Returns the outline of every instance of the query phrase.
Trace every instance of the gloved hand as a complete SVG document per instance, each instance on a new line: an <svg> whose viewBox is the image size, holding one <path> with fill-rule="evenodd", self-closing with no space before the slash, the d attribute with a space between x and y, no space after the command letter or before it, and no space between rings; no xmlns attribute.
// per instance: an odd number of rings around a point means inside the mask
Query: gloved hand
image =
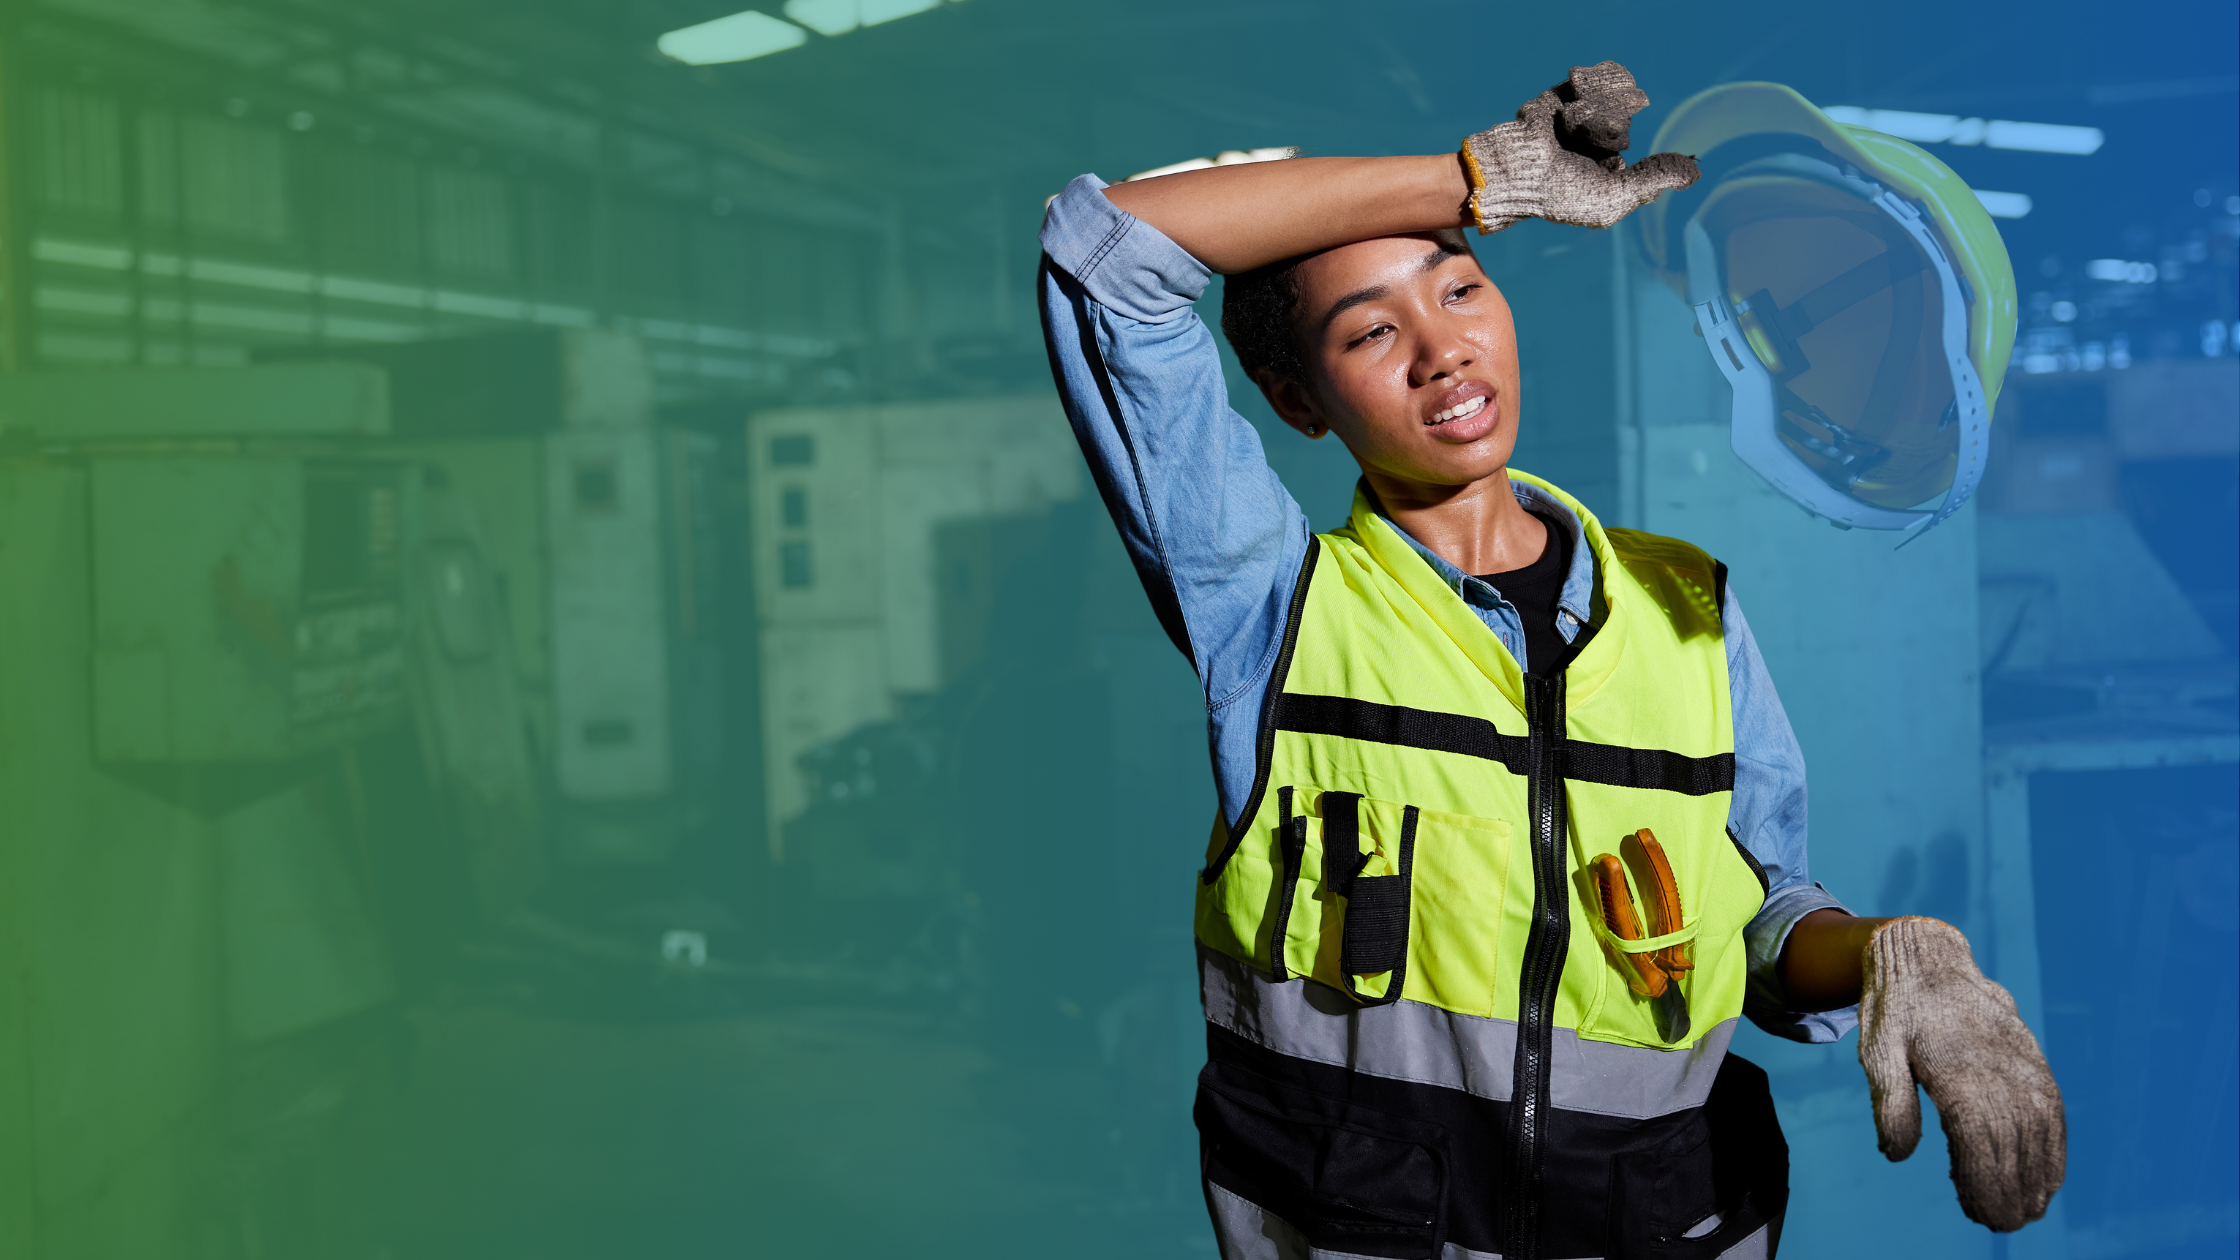
<svg viewBox="0 0 2240 1260"><path fill-rule="evenodd" d="M1461 148L1474 190L1471 205L1481 233L1495 232L1527 216L1573 225L1606 228L1666 190L1689 187L1701 174L1693 157L1670 153L1654 154L1628 169L1619 155L1629 145L1630 117L1650 103L1628 71L1613 60L1573 69L1570 78L1519 108L1516 120L1467 137Z"/></svg>
<svg viewBox="0 0 2240 1260"><path fill-rule="evenodd" d="M1965 936L1939 920L1908 916L1877 928L1865 952L1865 981L1860 1013L1859 1057L1870 1084L1880 1147L1892 1162L1909 1158L1920 1137L1920 1108L1914 1085L1925 1086L1941 1117L1961 1207L1968 1217L1997 1231L2013 1231L2042 1216L2065 1174L2066 1131L2062 1100L2045 1058L2008 992L1977 969Z"/></svg>

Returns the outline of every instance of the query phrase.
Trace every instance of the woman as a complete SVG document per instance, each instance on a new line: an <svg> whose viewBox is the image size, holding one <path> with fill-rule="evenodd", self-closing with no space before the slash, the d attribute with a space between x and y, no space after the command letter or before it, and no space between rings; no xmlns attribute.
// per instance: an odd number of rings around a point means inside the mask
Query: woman
<svg viewBox="0 0 2240 1260"><path fill-rule="evenodd" d="M1042 232L1045 335L1071 421L1156 611L1204 683L1221 814L1200 880L1197 931L1210 1051L1197 1105L1208 1203L1225 1257L1771 1255L1786 1202L1786 1154L1762 1072L1724 1050L1740 1013L1780 1036L1830 1042L1859 1022L1885 1153L1902 1159L1918 1136L1917 1074L1945 1118L1963 1207L1993 1228L2014 1229L2041 1214L2062 1173L2060 1100L2033 1038L1948 924L1853 917L1807 875L1803 761L1721 565L1687 543L1608 527L1560 489L1507 467L1522 415L1512 313L1462 237L1532 216L1599 228L1697 175L1691 158L1664 153L1624 168L1629 118L1648 103L1622 66L1587 66L1451 156L1303 159L1193 171L1112 187L1084 175L1054 200ZM1277 415L1310 440L1334 434L1362 467L1361 487L1345 527L1316 537L1227 402L1215 344L1190 307L1214 271L1226 273L1223 331Z"/></svg>

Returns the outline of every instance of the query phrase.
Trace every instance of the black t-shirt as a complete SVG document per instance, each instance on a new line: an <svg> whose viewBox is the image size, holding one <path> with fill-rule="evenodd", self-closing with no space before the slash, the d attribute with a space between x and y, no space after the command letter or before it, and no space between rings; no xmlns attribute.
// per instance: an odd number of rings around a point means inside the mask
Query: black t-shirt
<svg viewBox="0 0 2240 1260"><path fill-rule="evenodd" d="M1533 513L1547 527L1547 545L1539 558L1522 569L1476 576L1499 592L1519 613L1525 637L1528 672L1539 675L1549 674L1555 665L1564 660L1571 647L1556 630L1557 603L1571 567L1572 541L1566 529L1556 520L1539 513Z"/></svg>

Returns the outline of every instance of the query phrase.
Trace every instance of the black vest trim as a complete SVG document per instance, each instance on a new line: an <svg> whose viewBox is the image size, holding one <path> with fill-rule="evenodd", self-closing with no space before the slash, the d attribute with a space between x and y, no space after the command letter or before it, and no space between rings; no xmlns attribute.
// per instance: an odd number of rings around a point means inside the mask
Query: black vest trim
<svg viewBox="0 0 2240 1260"><path fill-rule="evenodd" d="M1284 694L1276 714L1276 729L1478 757L1502 764L1510 773L1525 776L1530 770L1529 739L1500 733L1489 721L1476 717L1378 704L1345 697ZM1735 766L1732 752L1697 759L1664 750L1631 748L1566 739L1561 748L1563 779L1579 782L1703 796L1734 789Z"/></svg>
<svg viewBox="0 0 2240 1260"><path fill-rule="evenodd" d="M1508 1152L1512 1105L1429 1084L1377 1077L1273 1052L1216 1026L1208 1026L1209 1063L1201 1074L1195 1112L1206 1179L1273 1213L1304 1233L1310 1244L1350 1254L1430 1259L1449 1245L1505 1255L1503 1218L1516 1192ZM1711 1260L1783 1215L1788 1199L1788 1154L1764 1071L1732 1053L1724 1055L1704 1105L1644 1120L1551 1108L1546 1113L1545 1215L1538 1223L1539 1253L1546 1256L1653 1256ZM1713 1211L1722 1215L1720 1226L1706 1237L1683 1238Z"/></svg>

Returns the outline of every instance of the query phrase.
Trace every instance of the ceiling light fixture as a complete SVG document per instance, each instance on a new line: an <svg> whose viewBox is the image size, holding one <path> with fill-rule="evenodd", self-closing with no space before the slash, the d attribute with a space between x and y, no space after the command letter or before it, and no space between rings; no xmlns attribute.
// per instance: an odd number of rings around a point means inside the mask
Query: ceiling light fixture
<svg viewBox="0 0 2240 1260"><path fill-rule="evenodd" d="M758 11L750 10L664 33L655 42L660 53L686 65L708 65L744 61L795 48L807 42L808 34L802 28Z"/></svg>
<svg viewBox="0 0 2240 1260"><path fill-rule="evenodd" d="M1199 157L1139 172L1129 176L1122 182L1131 182L1185 171L1290 158L1298 153L1298 149L1288 146L1278 146L1252 149L1224 151L1211 158Z"/></svg>
<svg viewBox="0 0 2240 1260"><path fill-rule="evenodd" d="M1826 115L1839 123L1862 126L1908 141L2075 155L2091 155L2105 143L2105 133L2094 127L1999 120L1838 105L1825 108Z"/></svg>
<svg viewBox="0 0 2240 1260"><path fill-rule="evenodd" d="M786 0L783 11L789 19L829 37L841 36L862 27L878 25L939 7L946 0Z"/></svg>
<svg viewBox="0 0 2240 1260"><path fill-rule="evenodd" d="M862 24L857 0L786 0L783 9L786 17L827 37L836 37L853 31Z"/></svg>
<svg viewBox="0 0 2240 1260"><path fill-rule="evenodd" d="M866 26L876 25L930 10L939 6L945 0L861 0L862 24Z"/></svg>
<svg viewBox="0 0 2240 1260"><path fill-rule="evenodd" d="M1990 215L1996 218L2019 219L2028 215L2034 206L2032 198L2027 194L1976 189L1974 195Z"/></svg>
<svg viewBox="0 0 2240 1260"><path fill-rule="evenodd" d="M2085 269L2088 277L2095 280L2137 284L2152 284L2158 279L2158 268L2152 263L2113 259L2088 260Z"/></svg>

